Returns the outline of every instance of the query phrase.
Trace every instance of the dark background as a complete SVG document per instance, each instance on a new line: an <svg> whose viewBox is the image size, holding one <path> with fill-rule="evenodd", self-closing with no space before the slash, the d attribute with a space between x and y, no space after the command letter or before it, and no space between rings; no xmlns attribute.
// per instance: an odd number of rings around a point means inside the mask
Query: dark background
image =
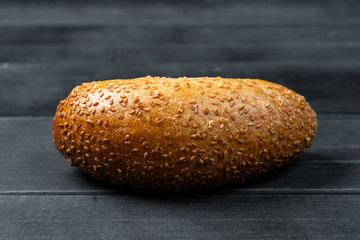
<svg viewBox="0 0 360 240"><path fill-rule="evenodd" d="M360 2L356 0L314 0L292 1L287 0L161 1L25 1L0 1L0 239L145 239L359 239L360 229ZM69 165L52 144L51 123L58 102L66 97L73 87L83 82L117 78L132 78L146 75L154 75L174 77L187 76L210 76L258 78L282 84L305 96L318 114L319 125L318 134L312 147L299 159L279 173L248 184L212 190L174 195L134 191L130 189L119 189L94 181Z"/></svg>

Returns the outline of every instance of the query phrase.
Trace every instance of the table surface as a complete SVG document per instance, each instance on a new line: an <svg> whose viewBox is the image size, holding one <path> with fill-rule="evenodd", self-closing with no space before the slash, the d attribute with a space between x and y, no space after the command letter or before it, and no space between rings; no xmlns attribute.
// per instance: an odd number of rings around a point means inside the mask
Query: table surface
<svg viewBox="0 0 360 240"><path fill-rule="evenodd" d="M15 1L5 0L0 3L0 239L317 239L360 239L360 2L353 0L311 0L295 1L281 0L267 1L263 0L145 1L44 1ZM211 76L261 78L285 85L305 96L318 114L319 128L313 146L302 156L280 172L246 184L197 192L174 194L135 191L96 182L68 164L52 144L51 124L58 102L66 97L73 87L87 81L120 78L131 78L146 75L177 76Z"/></svg>

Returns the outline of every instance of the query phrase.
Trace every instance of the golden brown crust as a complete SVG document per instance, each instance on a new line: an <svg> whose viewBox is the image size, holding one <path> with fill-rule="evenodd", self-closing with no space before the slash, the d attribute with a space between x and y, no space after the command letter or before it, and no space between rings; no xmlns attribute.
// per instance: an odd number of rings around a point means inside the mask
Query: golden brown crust
<svg viewBox="0 0 360 240"><path fill-rule="evenodd" d="M317 129L316 114L302 96L282 86L262 80L213 78L165 78L149 77L126 80L114 80L86 83L75 88L66 99L60 102L53 123L54 144L70 163L94 178L117 184L135 187L171 191L211 187L240 182L276 169L298 157L311 145Z"/></svg>

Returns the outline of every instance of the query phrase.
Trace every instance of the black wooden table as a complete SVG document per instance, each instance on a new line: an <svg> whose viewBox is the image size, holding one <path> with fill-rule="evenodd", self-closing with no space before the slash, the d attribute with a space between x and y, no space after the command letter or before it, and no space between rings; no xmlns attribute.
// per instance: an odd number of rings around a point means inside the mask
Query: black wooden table
<svg viewBox="0 0 360 240"><path fill-rule="evenodd" d="M0 3L0 239L360 239L360 2L355 0L251 1L224 0L182 1L88 1L15 1L5 0ZM52 144L51 123L58 102L66 97L73 87L87 81L120 78L131 78L145 75L178 76L211 76L261 78L285 85L304 95L318 113L319 129L313 145L303 156L277 174L247 184L212 190L172 195L121 189L94 181L69 165Z"/></svg>

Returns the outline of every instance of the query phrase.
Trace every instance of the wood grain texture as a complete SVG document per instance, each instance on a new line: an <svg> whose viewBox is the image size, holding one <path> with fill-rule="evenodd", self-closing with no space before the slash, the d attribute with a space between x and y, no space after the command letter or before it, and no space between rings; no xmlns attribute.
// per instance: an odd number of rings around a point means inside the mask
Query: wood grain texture
<svg viewBox="0 0 360 240"><path fill-rule="evenodd" d="M69 63L63 62L54 65L50 63L36 64L5 64L0 71L0 85L1 83L0 95L2 106L0 110L0 116L46 116L53 115L60 100L65 99L74 87L84 82L89 82L94 80L133 77L150 75L175 77L180 76L220 76L226 77L241 76L246 76L250 78L261 78L284 85L306 97L317 113L355 113L359 111L358 104L360 95L358 85L357 74L358 64L352 62L330 65L318 63L301 63L297 64L281 63L188 63L118 63L120 64L95 61L81 61ZM340 87L338 81L342 82ZM285 75L292 75L283 77Z"/></svg>
<svg viewBox="0 0 360 240"><path fill-rule="evenodd" d="M89 20L129 18L133 19L144 18L183 18L185 14L191 18L197 17L211 19L215 17L218 19L227 18L242 18L246 19L263 18L282 18L303 20L310 19L339 19L359 17L360 13L356 0L346 0L340 1L334 0L330 0L325 3L321 0L306 0L302 1L290 0L274 0L270 2L265 0L259 0L255 1L247 0L240 1L230 0L225 0L220 2L215 0L197 0L193 1L185 0L174 0L170 2L165 0L139 0L135 1L129 0L120 1L106 0L100 2L95 0L85 1L79 0L67 1L55 0L50 2L45 0L35 0L30 1L24 0L3 0L1 3L1 17L9 19L25 20L32 19L65 21L82 19Z"/></svg>
<svg viewBox="0 0 360 240"><path fill-rule="evenodd" d="M124 0L85 1L1 0L0 6L0 239L316 239L358 239L360 234L359 226L360 192L360 89L359 85L360 33L360 3L356 0L272 0L223 0L174 1ZM299 159L278 173L248 184L201 192L170 195L121 189L94 181L69 165L52 144L51 123L58 102L69 94L72 88L84 82L115 78L133 78L146 75L181 76L215 76L260 78L282 84L304 95L317 112L325 114L319 116L319 130L313 146Z"/></svg>
<svg viewBox="0 0 360 240"><path fill-rule="evenodd" d="M359 113L360 91L358 81L360 74L358 70L360 53L360 23L358 3L354 1L291 1L277 0L271 3L264 1L228 1L175 1L171 4L161 1L110 1L100 2L92 1L85 3L81 1L62 2L30 1L1 1L0 6L0 78L0 101L3 105L0 109L0 116L49 116L54 114L58 102L66 97L73 87L84 82L117 78L131 78L149 75L156 75L173 77L186 76L213 76L258 78L282 84L298 92L306 97L318 113Z"/></svg>
<svg viewBox="0 0 360 240"><path fill-rule="evenodd" d="M5 239L175 239L350 239L358 239L360 219L359 220L360 197L351 195L336 195L332 196L321 195L225 195L197 194L189 196L162 198L146 198L133 195L121 195L99 196L95 195L77 196L0 196L0 215L0 238Z"/></svg>
<svg viewBox="0 0 360 240"><path fill-rule="evenodd" d="M32 194L51 193L68 194L82 193L117 194L119 190L124 191L113 186L97 182L84 175L79 169L70 166L64 158L57 151L53 145L51 131L52 118L0 118L0 162L2 166L0 170L0 194L19 193ZM360 193L360 147L358 139L360 139L360 116L356 115L343 116L339 115L319 116L319 130L312 147L301 157L278 173L271 175L264 179L244 185L230 187L225 190L231 193L239 193L243 192L256 193L327 193Z"/></svg>

